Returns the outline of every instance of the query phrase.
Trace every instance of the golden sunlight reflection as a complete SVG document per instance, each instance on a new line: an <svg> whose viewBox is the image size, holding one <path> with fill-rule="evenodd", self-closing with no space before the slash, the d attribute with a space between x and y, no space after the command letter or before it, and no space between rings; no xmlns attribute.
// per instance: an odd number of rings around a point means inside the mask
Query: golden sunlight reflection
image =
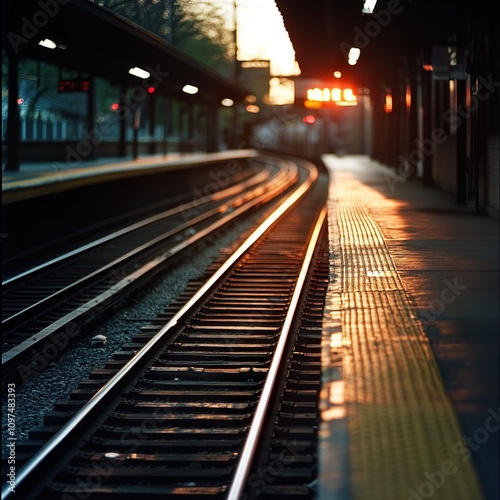
<svg viewBox="0 0 500 500"><path fill-rule="evenodd" d="M337 406L339 407L332 407L327 410L326 410L321 413L322 419L324 421L338 420L346 417L346 412L345 407L341 406Z"/></svg>
<svg viewBox="0 0 500 500"><path fill-rule="evenodd" d="M334 381L330 383L329 399L330 403L336 405L340 405L344 403L344 388L345 384L343 380L337 380L339 381Z"/></svg>
<svg viewBox="0 0 500 500"><path fill-rule="evenodd" d="M392 277L397 276L397 273L393 271L377 270L370 270L372 271L367 271L367 276L370 277Z"/></svg>
<svg viewBox="0 0 500 500"><path fill-rule="evenodd" d="M345 400L344 395L345 384L343 380L337 380L339 381L334 381L329 384L329 402L332 406L325 410L321 414L323 421L328 421L340 419L345 418L346 414L346 409L344 405Z"/></svg>
<svg viewBox="0 0 500 500"><path fill-rule="evenodd" d="M343 342L342 333L338 332L340 333L333 333L330 337L330 345L331 349L335 350L340 348L343 346Z"/></svg>

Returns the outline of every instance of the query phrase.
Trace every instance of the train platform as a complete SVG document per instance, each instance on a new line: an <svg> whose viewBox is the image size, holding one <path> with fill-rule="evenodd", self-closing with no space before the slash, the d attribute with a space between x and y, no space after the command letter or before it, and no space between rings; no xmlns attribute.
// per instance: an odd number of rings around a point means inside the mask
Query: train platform
<svg viewBox="0 0 500 500"><path fill-rule="evenodd" d="M2 191L4 203L11 200L16 201L30 196L54 193L75 187L130 176L143 175L160 171L172 171L199 165L205 163L227 161L234 158L251 156L253 153L249 150L229 150L215 153L174 153L144 156L134 160L115 157L109 157L96 160L81 161L76 164L56 161L22 163L18 171L2 171Z"/></svg>
<svg viewBox="0 0 500 500"><path fill-rule="evenodd" d="M499 369L499 229L497 220L457 205L451 195L423 186L421 182L396 176L393 171L363 156L325 156L324 161L331 173L329 202L330 272L332 276L324 318L322 414L320 456L319 498L392 499L498 499Z"/></svg>
<svg viewBox="0 0 500 500"><path fill-rule="evenodd" d="M364 156L326 156L322 158L330 173L329 217L331 281L324 314L323 356L318 500L345 499L475 499L492 500L498 498L499 370L499 221L456 204L453 196L436 189L424 187L420 181L401 178L390 169ZM138 160L106 159L60 170L54 163L23 164L18 172L3 172L3 196L20 196L25 193L66 189L75 182L97 182L109 176L125 176L160 168L177 169L195 162L222 161L238 154L249 156L252 151L228 151L215 154L174 154L145 157Z"/></svg>

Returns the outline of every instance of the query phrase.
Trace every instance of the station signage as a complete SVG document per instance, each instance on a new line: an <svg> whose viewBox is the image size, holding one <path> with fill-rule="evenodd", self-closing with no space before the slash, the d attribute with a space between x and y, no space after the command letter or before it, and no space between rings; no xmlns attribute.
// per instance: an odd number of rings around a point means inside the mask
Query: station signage
<svg viewBox="0 0 500 500"><path fill-rule="evenodd" d="M301 82L296 82L295 89L296 89L295 100L296 105L302 105L307 108L317 109L326 107L347 106L357 106L357 97L353 89L345 85L341 85L336 82L332 85L318 80L310 80L306 79Z"/></svg>
<svg viewBox="0 0 500 500"><path fill-rule="evenodd" d="M89 79L66 79L64 80L59 80L58 85L58 92L89 92L91 83Z"/></svg>

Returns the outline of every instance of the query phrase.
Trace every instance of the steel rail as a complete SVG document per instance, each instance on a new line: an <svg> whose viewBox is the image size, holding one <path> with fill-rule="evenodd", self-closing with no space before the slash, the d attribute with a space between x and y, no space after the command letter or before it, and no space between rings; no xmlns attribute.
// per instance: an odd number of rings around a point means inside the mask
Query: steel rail
<svg viewBox="0 0 500 500"><path fill-rule="evenodd" d="M123 265L148 250L177 234L181 233L205 220L207 220L232 206L237 206L245 202L251 197L256 195L259 191L259 187L254 187L254 190L225 203L224 205L216 207L157 237L139 246L89 274L47 296L35 303L2 320L2 328L9 328L12 323L17 324L28 319L38 312L42 308L50 306L54 302L71 294L101 277L111 270L116 269L118 265ZM156 217L152 217L147 224L137 223L131 231L162 219ZM283 182L287 174L283 172L276 176L276 181ZM151 222L151 219L158 219Z"/></svg>
<svg viewBox="0 0 500 500"><path fill-rule="evenodd" d="M269 178L270 174L264 170L251 178L245 181L213 194L205 196L199 199L184 203L178 206L130 225L89 243L72 250L2 281L2 286L10 285L19 280L40 271L47 269L68 259L76 256L82 253L139 229L175 215L213 201L218 201L243 192L253 186L262 183Z"/></svg>
<svg viewBox="0 0 500 500"><path fill-rule="evenodd" d="M267 190L261 187L251 193L245 195L246 204L242 204L231 213L178 244L125 277L105 291L81 305L76 309L65 315L21 343L17 346L2 354L2 370L11 370L12 365L22 358L26 350L35 348L42 345L52 335L76 321L81 316L111 300L113 296L123 292L130 285L161 266L169 259L193 245L221 227L262 203L284 187L289 185L287 181L288 176L290 184L297 176L297 169L294 165L288 164L289 168L288 172L281 171L282 178L280 183L273 186L273 190Z"/></svg>
<svg viewBox="0 0 500 500"><path fill-rule="evenodd" d="M292 324L297 313L301 296L306 285L306 280L319 239L320 233L327 215L327 208L323 207L317 219L306 253L288 311L286 315L283 327L279 335L279 339L264 386L249 432L228 496L226 500L239 500L244 490L247 479L250 472L272 396L280 370L282 360L291 332Z"/></svg>
<svg viewBox="0 0 500 500"><path fill-rule="evenodd" d="M128 381L153 355L163 341L165 335L169 332L186 316L195 308L198 304L219 282L232 268L264 235L280 218L304 196L314 183L318 176L317 169L308 166L309 176L238 248L192 297L152 339L109 380L92 397L43 447L39 452L32 457L18 473L16 479L16 492L12 492L7 485L2 490L2 499L11 498L12 493L22 494L24 488L32 488L34 477L41 475L46 464L53 457L62 456L71 446L71 441L80 435L82 425L96 421L101 410L107 403L107 398L115 398L114 392Z"/></svg>

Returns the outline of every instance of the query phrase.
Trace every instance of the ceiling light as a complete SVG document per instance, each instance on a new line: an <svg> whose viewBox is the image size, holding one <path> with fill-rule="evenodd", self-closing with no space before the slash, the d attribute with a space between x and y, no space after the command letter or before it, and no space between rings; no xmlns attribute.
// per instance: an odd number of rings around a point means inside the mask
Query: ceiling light
<svg viewBox="0 0 500 500"><path fill-rule="evenodd" d="M51 40L49 39L44 39L39 42L39 45L51 49L55 49L57 46L57 44Z"/></svg>
<svg viewBox="0 0 500 500"><path fill-rule="evenodd" d="M246 111L250 113L258 113L260 110L259 106L251 104L250 104L246 106Z"/></svg>
<svg viewBox="0 0 500 500"><path fill-rule="evenodd" d="M362 11L363 14L372 14L374 11L377 1L378 0L365 0Z"/></svg>
<svg viewBox="0 0 500 500"><path fill-rule="evenodd" d="M150 74L149 72L138 67L134 67L129 69L129 74L136 76L140 78L145 79L149 78Z"/></svg>
<svg viewBox="0 0 500 500"><path fill-rule="evenodd" d="M221 104L226 107L230 107L233 106L234 102L233 100L229 98L226 98L221 101Z"/></svg>
<svg viewBox="0 0 500 500"><path fill-rule="evenodd" d="M349 52L348 57L348 64L351 65L355 65L359 59L360 53L361 52L359 48L353 47L352 47Z"/></svg>
<svg viewBox="0 0 500 500"><path fill-rule="evenodd" d="M188 84L181 89L185 92L185 93L193 95L197 93L198 93L199 90L198 87Z"/></svg>

